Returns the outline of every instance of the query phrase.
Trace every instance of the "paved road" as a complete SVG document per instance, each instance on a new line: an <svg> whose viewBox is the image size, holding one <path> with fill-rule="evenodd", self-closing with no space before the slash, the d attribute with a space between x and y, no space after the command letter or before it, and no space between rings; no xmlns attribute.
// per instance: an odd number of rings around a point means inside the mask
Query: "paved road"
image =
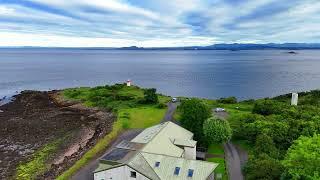
<svg viewBox="0 0 320 180"><path fill-rule="evenodd" d="M225 159L227 164L227 168L229 177L230 180L243 180L244 178L241 169L241 160L238 152L236 148L232 143L229 142L224 145L225 155Z"/></svg>
<svg viewBox="0 0 320 180"><path fill-rule="evenodd" d="M248 156L247 152L236 146L230 142L226 142L228 143L224 144L225 158L227 169L229 177L230 180L242 180L245 178L244 177L241 170L248 158ZM213 110L213 113L218 117L222 119L226 120L228 116L228 113L226 112L218 112L218 113Z"/></svg>
<svg viewBox="0 0 320 180"><path fill-rule="evenodd" d="M124 140L130 141L131 140L143 130L140 129L135 129L131 130L128 130L124 132L120 135L117 138L108 149L102 156L98 157L90 162L89 164L84 167L74 175L73 176L71 179L74 180L93 180L93 174L92 172L97 168L99 163L99 159L103 157L106 154L113 148L118 144Z"/></svg>
<svg viewBox="0 0 320 180"><path fill-rule="evenodd" d="M177 107L179 104L179 102L174 103L170 102L168 104L167 103L168 109L164 117L161 122L174 121L173 117L174 113L175 112Z"/></svg>

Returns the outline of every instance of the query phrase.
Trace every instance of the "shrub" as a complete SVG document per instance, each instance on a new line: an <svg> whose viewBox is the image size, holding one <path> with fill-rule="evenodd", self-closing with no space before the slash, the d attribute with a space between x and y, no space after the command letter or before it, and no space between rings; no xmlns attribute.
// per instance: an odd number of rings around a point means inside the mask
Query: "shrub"
<svg viewBox="0 0 320 180"><path fill-rule="evenodd" d="M158 101L158 97L156 93L156 89L155 88L151 88L149 89L145 89L144 92L144 103L149 104L154 104L158 103L159 99Z"/></svg>
<svg viewBox="0 0 320 180"><path fill-rule="evenodd" d="M167 105L163 103L159 103L157 106L157 108L162 109L166 108L167 106Z"/></svg>
<svg viewBox="0 0 320 180"><path fill-rule="evenodd" d="M124 118L123 120L122 118L122 127L123 129L127 129L131 126L130 125L129 119Z"/></svg>
<svg viewBox="0 0 320 180"><path fill-rule="evenodd" d="M227 121L211 117L204 122L203 127L204 134L207 140L210 144L217 143L223 143L229 140L230 140L232 133L229 123Z"/></svg>
<svg viewBox="0 0 320 180"><path fill-rule="evenodd" d="M66 97L67 96L69 98L75 98L81 94L81 92L75 89L71 89L69 90L65 90L64 92Z"/></svg>
<svg viewBox="0 0 320 180"><path fill-rule="evenodd" d="M275 101L266 99L266 100L261 101L257 101L254 106L252 112L258 114L264 115L279 114L285 109L287 108L282 105L282 104Z"/></svg>
<svg viewBox="0 0 320 180"><path fill-rule="evenodd" d="M117 94L115 97L115 100L122 101L129 101L134 99L134 97L129 95L125 96L126 95L121 95Z"/></svg>
<svg viewBox="0 0 320 180"><path fill-rule="evenodd" d="M217 100L218 103L229 104L233 104L237 103L237 101L236 97L228 97L226 98L221 98Z"/></svg>

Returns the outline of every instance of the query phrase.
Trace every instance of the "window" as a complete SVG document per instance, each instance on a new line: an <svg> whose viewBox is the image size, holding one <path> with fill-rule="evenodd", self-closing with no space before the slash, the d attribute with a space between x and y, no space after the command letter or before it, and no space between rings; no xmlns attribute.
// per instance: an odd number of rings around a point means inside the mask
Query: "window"
<svg viewBox="0 0 320 180"><path fill-rule="evenodd" d="M174 175L179 175L180 169L180 167L175 167Z"/></svg>
<svg viewBox="0 0 320 180"><path fill-rule="evenodd" d="M155 165L155 167L159 167L160 166L160 162L156 162Z"/></svg>
<svg viewBox="0 0 320 180"><path fill-rule="evenodd" d="M136 172L132 171L130 173L130 177L135 178L136 178Z"/></svg>
<svg viewBox="0 0 320 180"><path fill-rule="evenodd" d="M193 169L189 169L188 172L188 177L192 177L194 172L194 170Z"/></svg>

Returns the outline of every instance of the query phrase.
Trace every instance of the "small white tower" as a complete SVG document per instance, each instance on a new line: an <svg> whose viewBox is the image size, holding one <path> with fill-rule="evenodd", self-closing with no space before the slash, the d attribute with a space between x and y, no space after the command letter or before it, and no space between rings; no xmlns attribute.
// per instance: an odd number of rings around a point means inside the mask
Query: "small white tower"
<svg viewBox="0 0 320 180"><path fill-rule="evenodd" d="M293 105L297 106L298 102L298 93L292 93L291 105Z"/></svg>
<svg viewBox="0 0 320 180"><path fill-rule="evenodd" d="M128 87L131 86L131 80L129 78L126 83Z"/></svg>

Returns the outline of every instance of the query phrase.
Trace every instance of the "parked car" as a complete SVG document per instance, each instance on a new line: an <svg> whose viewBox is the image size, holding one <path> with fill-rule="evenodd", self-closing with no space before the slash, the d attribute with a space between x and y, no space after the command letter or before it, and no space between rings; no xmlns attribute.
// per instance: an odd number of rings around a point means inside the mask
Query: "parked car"
<svg viewBox="0 0 320 180"><path fill-rule="evenodd" d="M174 103L178 101L178 99L176 98L172 98L171 102L172 101Z"/></svg>
<svg viewBox="0 0 320 180"><path fill-rule="evenodd" d="M215 112L225 112L225 109L223 108L215 108Z"/></svg>

